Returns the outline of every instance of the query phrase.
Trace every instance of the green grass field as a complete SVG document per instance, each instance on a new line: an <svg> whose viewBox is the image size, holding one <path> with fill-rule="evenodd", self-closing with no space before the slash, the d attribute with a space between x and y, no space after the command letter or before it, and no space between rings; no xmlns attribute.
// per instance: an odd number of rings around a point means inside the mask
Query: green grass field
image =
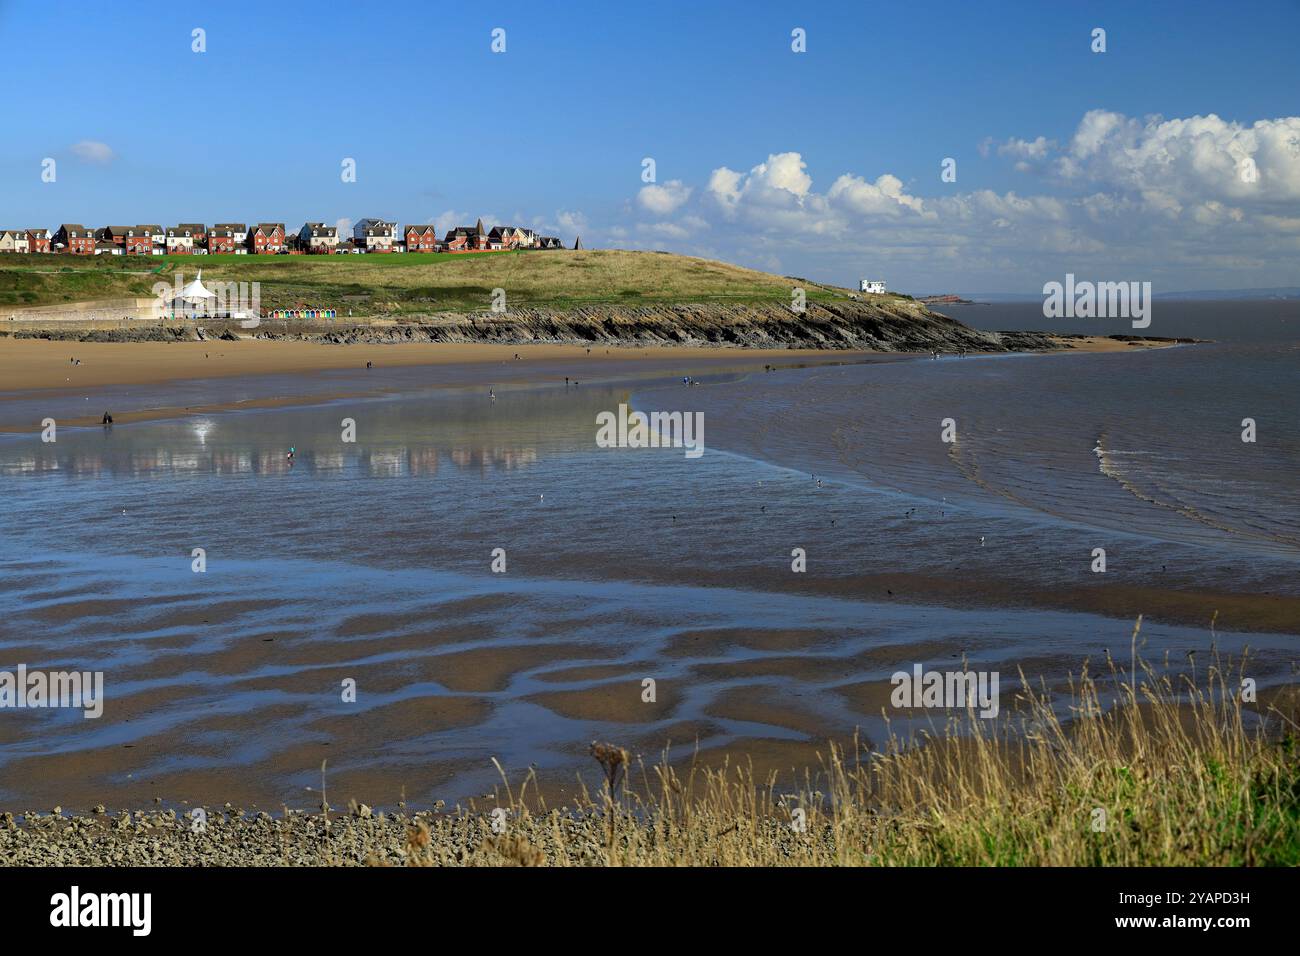
<svg viewBox="0 0 1300 956"><path fill-rule="evenodd" d="M540 251L457 254L405 254L353 256L234 256L97 257L0 255L0 307L22 307L151 295L155 282L173 283L178 272L188 281L201 269L206 282L259 282L262 305L267 308L318 307L361 315L490 310L494 288L505 289L507 307L571 308L589 304L744 303L790 302L792 288L803 287L810 302L845 297L847 291L713 261L657 252L606 250L550 250Z"/></svg>

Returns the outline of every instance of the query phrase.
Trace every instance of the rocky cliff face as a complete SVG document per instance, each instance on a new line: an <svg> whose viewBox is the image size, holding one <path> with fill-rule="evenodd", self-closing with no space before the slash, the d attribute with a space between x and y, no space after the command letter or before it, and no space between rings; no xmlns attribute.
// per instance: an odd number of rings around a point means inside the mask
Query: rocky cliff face
<svg viewBox="0 0 1300 956"><path fill-rule="evenodd" d="M905 299L879 306L851 300L831 303L810 303L802 315L776 305L589 306L565 310L522 309L503 314L447 314L418 319L400 325L348 328L320 333L318 337L331 342L396 342L400 341L676 345L724 345L755 348L799 348L901 351L993 351L1059 348L1049 336L1039 333L990 333L975 330ZM261 333L270 337L279 335L272 326Z"/></svg>
<svg viewBox="0 0 1300 956"><path fill-rule="evenodd" d="M181 339L247 336L337 343L484 342L508 344L551 343L590 345L718 345L755 348L790 348L936 352L1045 350L1062 347L1048 334L1030 332L998 333L977 331L908 299L888 300L879 304L853 300L810 303L801 315L779 305L692 304L656 306L593 305L564 310L520 309L504 313L444 313L426 316L403 316L400 321L369 325L266 321L255 331L240 329L237 323L203 323L200 330L191 325L132 329L82 330L47 328L15 333L19 335L96 341L165 341Z"/></svg>

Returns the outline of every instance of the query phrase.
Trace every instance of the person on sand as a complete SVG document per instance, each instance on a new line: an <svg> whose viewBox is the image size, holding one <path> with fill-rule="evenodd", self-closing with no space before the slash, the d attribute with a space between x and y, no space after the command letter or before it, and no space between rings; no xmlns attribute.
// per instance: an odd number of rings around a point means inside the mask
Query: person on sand
<svg viewBox="0 0 1300 956"><path fill-rule="evenodd" d="M371 361L367 361L366 366L367 369L372 369L373 367L373 362Z"/></svg>
<svg viewBox="0 0 1300 956"><path fill-rule="evenodd" d="M489 397L491 401L495 402L496 398L493 390L490 386L489 393Z"/></svg>
<svg viewBox="0 0 1300 956"><path fill-rule="evenodd" d="M296 450L296 446L291 446L287 454L287 460L292 462L295 456Z"/></svg>
<svg viewBox="0 0 1300 956"><path fill-rule="evenodd" d="M102 423L104 425L110 425L113 423L113 419L111 415L107 411L103 414Z"/></svg>

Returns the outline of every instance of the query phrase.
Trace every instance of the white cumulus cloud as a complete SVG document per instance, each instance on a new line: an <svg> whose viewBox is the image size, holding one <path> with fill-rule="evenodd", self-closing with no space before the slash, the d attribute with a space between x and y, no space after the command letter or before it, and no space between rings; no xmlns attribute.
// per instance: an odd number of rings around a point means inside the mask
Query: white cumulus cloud
<svg viewBox="0 0 1300 956"><path fill-rule="evenodd" d="M693 191L679 180L671 180L661 185L652 184L642 187L637 197L638 204L644 209L655 215L669 215L688 201Z"/></svg>

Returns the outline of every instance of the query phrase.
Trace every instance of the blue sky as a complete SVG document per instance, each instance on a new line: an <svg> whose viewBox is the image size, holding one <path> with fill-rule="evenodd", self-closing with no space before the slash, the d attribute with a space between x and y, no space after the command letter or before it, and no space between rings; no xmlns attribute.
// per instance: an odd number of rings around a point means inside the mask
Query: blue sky
<svg viewBox="0 0 1300 956"><path fill-rule="evenodd" d="M1181 3L532 3L232 4L137 8L131 4L0 2L0 44L12 65L34 64L1 106L0 226L239 220L353 220L372 215L450 227L453 219L517 222L596 246L670 249L839 283L877 274L901 291L1034 291L1068 271L1103 279L1150 279L1158 290L1300 284L1300 2ZM340 181L342 159L356 159L357 182ZM807 53L791 51L791 30L806 29ZM491 30L506 30L506 53L491 52ZM939 180L944 158L956 159L956 182ZM1106 29L1106 52L1091 52L1093 28ZM656 160L656 184L641 181L644 157ZM57 181L41 182L41 162L56 159ZM190 50L195 27L206 30L206 53ZM1244 161L1255 163L1257 182L1236 177Z"/></svg>

